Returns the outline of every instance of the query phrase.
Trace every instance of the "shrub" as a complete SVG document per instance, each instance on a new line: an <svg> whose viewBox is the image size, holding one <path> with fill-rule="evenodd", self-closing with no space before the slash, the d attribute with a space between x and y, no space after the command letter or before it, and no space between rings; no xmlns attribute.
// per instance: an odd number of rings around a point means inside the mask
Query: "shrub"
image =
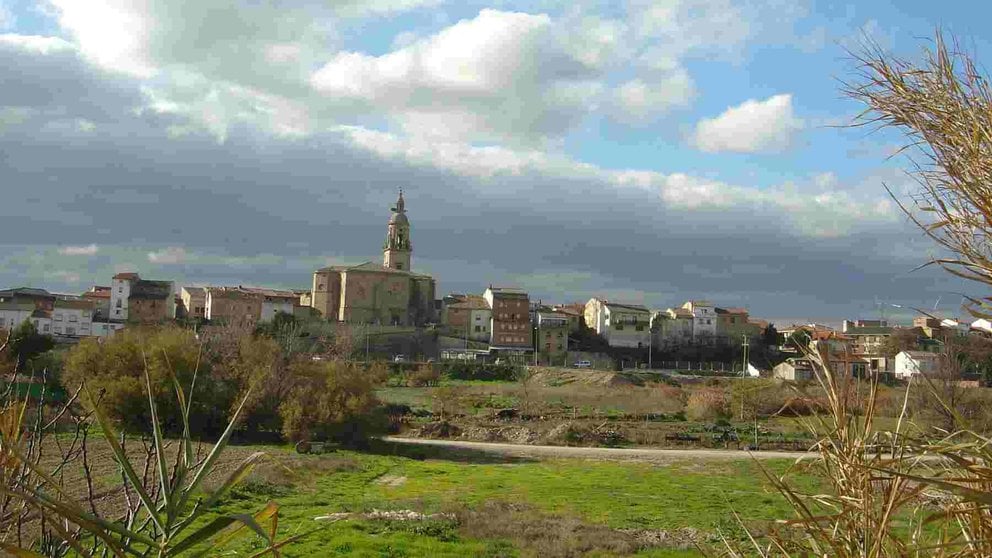
<svg viewBox="0 0 992 558"><path fill-rule="evenodd" d="M516 381L524 368L518 365L483 363L459 361L449 361L441 364L441 371L444 376L450 379L458 380L501 381L507 382Z"/></svg>
<svg viewBox="0 0 992 558"><path fill-rule="evenodd" d="M298 361L289 366L289 374L295 384L291 392L279 407L284 438L291 441L310 439L335 441L350 445L363 444L370 435L384 431L388 425L384 415L377 411L379 403L373 392L386 379L387 371L384 366L376 364L367 368L360 364L337 361L322 362Z"/></svg>
<svg viewBox="0 0 992 558"><path fill-rule="evenodd" d="M172 434L180 431L182 427L171 371L180 385L187 389L194 384L193 377L197 376L196 393L190 412L191 428L198 434L218 434L225 428L238 391L237 383L212 376L210 359L202 359L201 349L192 332L174 327L153 329L126 329L104 340L86 339L71 349L66 357L63 383L70 392L85 381L92 388L103 410L127 431L146 431L151 422L144 378L146 363L153 395L164 430Z"/></svg>
<svg viewBox="0 0 992 558"><path fill-rule="evenodd" d="M686 414L690 420L715 420L721 418L725 418L729 416L729 400L725 391L719 388L713 388L707 387L692 392L688 399L686 409Z"/></svg>
<svg viewBox="0 0 992 558"><path fill-rule="evenodd" d="M431 364L424 364L408 374L408 384L414 387L433 387L438 385L442 373Z"/></svg>

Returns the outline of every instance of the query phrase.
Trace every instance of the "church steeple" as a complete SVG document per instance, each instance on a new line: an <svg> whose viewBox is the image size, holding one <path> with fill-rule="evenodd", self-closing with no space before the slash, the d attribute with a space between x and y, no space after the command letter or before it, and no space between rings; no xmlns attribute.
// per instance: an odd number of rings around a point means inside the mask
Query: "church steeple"
<svg viewBox="0 0 992 558"><path fill-rule="evenodd" d="M412 245L410 241L410 228L406 213L402 189L400 189L398 198L394 207L391 208L392 214L387 227L387 235L384 245L384 267L400 270L409 271L411 267Z"/></svg>

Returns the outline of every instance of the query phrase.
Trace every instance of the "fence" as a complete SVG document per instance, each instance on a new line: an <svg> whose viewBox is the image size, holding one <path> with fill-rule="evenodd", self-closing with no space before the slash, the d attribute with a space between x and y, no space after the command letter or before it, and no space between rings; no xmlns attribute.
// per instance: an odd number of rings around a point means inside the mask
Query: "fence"
<svg viewBox="0 0 992 558"><path fill-rule="evenodd" d="M693 371L716 372L723 372L729 374L741 374L742 370L742 363L712 362L674 361L654 361L652 369L659 370L689 372Z"/></svg>

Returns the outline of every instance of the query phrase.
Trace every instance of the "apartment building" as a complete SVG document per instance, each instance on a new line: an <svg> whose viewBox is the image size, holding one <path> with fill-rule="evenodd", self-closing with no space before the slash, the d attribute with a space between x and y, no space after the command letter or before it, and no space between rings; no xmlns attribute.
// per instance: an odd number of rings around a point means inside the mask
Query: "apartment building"
<svg viewBox="0 0 992 558"><path fill-rule="evenodd" d="M610 346L619 347L648 347L651 342L650 324L652 313L646 307L639 305L618 303L598 298L592 298L586 303L585 312L585 321L588 326L606 339Z"/></svg>
<svg viewBox="0 0 992 558"><path fill-rule="evenodd" d="M532 341L531 322L529 318L529 295L521 289L496 287L490 286L483 295L491 310L490 331L490 350L513 352L526 352L532 350Z"/></svg>
<svg viewBox="0 0 992 558"><path fill-rule="evenodd" d="M206 289L203 287L198 287L186 286L181 289L180 295L182 311L182 316L189 319L206 319Z"/></svg>
<svg viewBox="0 0 992 558"><path fill-rule="evenodd" d="M157 281L141 279L138 273L129 272L116 274L112 280L110 299L110 320L120 322L143 323L155 323L176 318L175 298L173 293L174 285L172 281Z"/></svg>

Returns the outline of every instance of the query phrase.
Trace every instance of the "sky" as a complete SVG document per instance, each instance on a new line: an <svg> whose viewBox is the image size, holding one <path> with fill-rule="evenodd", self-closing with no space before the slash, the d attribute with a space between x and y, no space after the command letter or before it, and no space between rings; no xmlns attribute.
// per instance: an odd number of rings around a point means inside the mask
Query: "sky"
<svg viewBox="0 0 992 558"><path fill-rule="evenodd" d="M379 261L390 207L402 187L411 223L414 269L435 275L439 292L481 292L490 284L526 288L534 299L558 302L583 301L595 296L662 309L700 298L780 323L885 317L895 321L912 319L910 306L960 316L961 294L986 295L932 267L916 269L939 252L909 222L884 187L903 199L916 190L895 132L848 127L863 108L840 91L858 72L849 52L867 39L900 56L916 58L937 26L958 38L980 62L992 56L986 10L972 1L626 0L605 2L392 0L0 0L0 286L36 286L59 292L82 292L124 270L185 285L254 285L308 289L313 270L326 265Z"/></svg>

